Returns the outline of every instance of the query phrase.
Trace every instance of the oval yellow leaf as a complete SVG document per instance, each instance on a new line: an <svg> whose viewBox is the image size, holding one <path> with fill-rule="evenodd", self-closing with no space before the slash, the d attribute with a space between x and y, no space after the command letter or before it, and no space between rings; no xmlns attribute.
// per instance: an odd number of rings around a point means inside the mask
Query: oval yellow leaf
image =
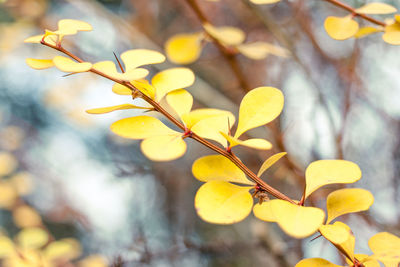
<svg viewBox="0 0 400 267"><path fill-rule="evenodd" d="M43 252L45 257L49 260L61 260L59 259L68 260L72 260L77 258L81 255L82 251L79 241L71 238L65 238L67 239L62 239L51 243L47 246Z"/></svg>
<svg viewBox="0 0 400 267"><path fill-rule="evenodd" d="M373 3L369 3L355 10L357 13L366 14L389 14L397 12L397 9L391 5L384 3L375 2Z"/></svg>
<svg viewBox="0 0 400 267"><path fill-rule="evenodd" d="M349 231L346 228L339 224L334 224L330 225L322 225L319 229L320 233L328 240L332 243L335 244L339 244L344 242L347 241L350 235Z"/></svg>
<svg viewBox="0 0 400 267"><path fill-rule="evenodd" d="M141 79L140 80L132 81L131 82L132 85L141 92L149 97L154 100L155 96L155 89L147 80Z"/></svg>
<svg viewBox="0 0 400 267"><path fill-rule="evenodd" d="M357 22L353 20L351 16L341 17L337 17L331 16L326 18L324 25L326 31L331 38L338 40L344 40L350 38L356 34L358 30L359 26Z"/></svg>
<svg viewBox="0 0 400 267"><path fill-rule="evenodd" d="M347 257L353 261L354 259L355 238L353 234L352 233L351 228L347 225L339 221L337 221L332 225L336 225L341 227L347 230L350 234L347 240L346 241L339 244L337 246L341 247L344 252L346 253L346 257Z"/></svg>
<svg viewBox="0 0 400 267"><path fill-rule="evenodd" d="M26 60L26 64L30 67L34 69L40 70L50 68L54 66L53 60L49 59L39 59L27 58Z"/></svg>
<svg viewBox="0 0 400 267"><path fill-rule="evenodd" d="M121 54L121 60L122 60L124 64L126 69L125 70L126 72L132 70L136 68L144 65L155 64L161 63L165 61L165 56L159 52L153 50L143 49L134 49L126 51L125 52Z"/></svg>
<svg viewBox="0 0 400 267"><path fill-rule="evenodd" d="M283 108L284 101L284 97L281 91L275 88L271 87L259 87L252 90L246 94L241 102L239 112L239 119L238 126L236 132L234 136L236 138L240 137L240 135L249 130L268 123L277 117L281 112Z"/></svg>
<svg viewBox="0 0 400 267"><path fill-rule="evenodd" d="M19 232L16 238L18 243L21 248L26 249L35 249L39 248L43 246L47 243L49 239L49 235L48 234L45 230L37 227L34 227L30 228L25 228Z"/></svg>
<svg viewBox="0 0 400 267"><path fill-rule="evenodd" d="M265 201L260 204L258 202L255 206L254 204L253 210L254 216L261 220L269 222L277 222L277 219L274 213L272 208L271 201Z"/></svg>
<svg viewBox="0 0 400 267"><path fill-rule="evenodd" d="M305 175L306 177L306 182L305 199L313 192L324 185L340 183L353 183L357 181L361 178L361 171L357 164L349 161L343 160L320 160L313 162L307 167Z"/></svg>
<svg viewBox="0 0 400 267"><path fill-rule="evenodd" d="M219 133L221 132L228 133L231 120L229 120L229 115L221 115L219 116L215 116L201 120L191 127L192 131L201 137L208 139L213 140L219 143L226 148L227 142L225 138Z"/></svg>
<svg viewBox="0 0 400 267"><path fill-rule="evenodd" d="M87 113L92 114L103 114L118 110L137 109L151 109L151 107L142 107L131 104L120 104L122 105L108 106L110 107L97 108L86 110Z"/></svg>
<svg viewBox="0 0 400 267"><path fill-rule="evenodd" d="M137 139L143 139L156 136L174 134L179 133L171 129L164 124L159 120L155 118L148 116L136 116L138 117L133 117L122 119L118 121L113 123L110 127L111 131L118 135L126 138Z"/></svg>
<svg viewBox="0 0 400 267"><path fill-rule="evenodd" d="M299 262L294 266L297 267L342 267L338 265L332 263L327 260L320 258L307 258L309 259L304 259Z"/></svg>
<svg viewBox="0 0 400 267"><path fill-rule="evenodd" d="M327 210L328 218L326 223L329 223L336 218L340 216L345 214L363 211L368 210L373 203L374 199L373 195L367 190L358 188L347 188L337 190L329 194L327 198Z"/></svg>
<svg viewBox="0 0 400 267"><path fill-rule="evenodd" d="M29 206L25 205L20 205L22 206L19 206L13 210L13 218L15 225L21 228L42 226L42 221L40 215L38 214L36 210Z"/></svg>
<svg viewBox="0 0 400 267"><path fill-rule="evenodd" d="M118 83L115 83L112 88L112 90L115 94L122 95L132 95L132 90L125 86Z"/></svg>
<svg viewBox="0 0 400 267"><path fill-rule="evenodd" d="M44 41L49 44L54 45L56 45L57 39L56 35L47 35L43 34L41 35L32 36L30 37L25 39L24 42L25 43L35 43L40 44L44 36Z"/></svg>
<svg viewBox="0 0 400 267"><path fill-rule="evenodd" d="M54 65L60 70L64 72L69 72L74 73L85 72L90 70L92 66L92 64L88 62L84 62L82 63L76 62L69 58L61 56L57 56L53 58Z"/></svg>
<svg viewBox="0 0 400 267"><path fill-rule="evenodd" d="M287 57L291 54L290 53L287 49L264 42L253 42L255 43L242 44L238 46L237 47L240 53L251 59L258 60L264 59L265 58L270 54L282 57Z"/></svg>
<svg viewBox="0 0 400 267"><path fill-rule="evenodd" d="M58 30L54 33L64 35L73 35L77 33L79 31L90 31L92 30L92 26L88 23L83 21L71 19L63 19L58 22Z"/></svg>
<svg viewBox="0 0 400 267"><path fill-rule="evenodd" d="M194 82L195 78L194 73L190 69L186 68L172 68L160 72L155 75L152 79L152 84L156 90L156 97L157 101L161 100L166 94L174 90L181 89L191 86Z"/></svg>
<svg viewBox="0 0 400 267"><path fill-rule="evenodd" d="M372 258L372 257L365 254L355 254L355 258L362 263L366 267L379 267L381 266L378 261ZM345 258L347 263L351 266L353 265L353 261L352 263L348 258Z"/></svg>
<svg viewBox="0 0 400 267"><path fill-rule="evenodd" d="M264 162L260 168L257 175L259 177L268 169L280 159L288 153L286 152L281 152L273 155L266 160Z"/></svg>
<svg viewBox="0 0 400 267"><path fill-rule="evenodd" d="M248 192L249 188L235 185L224 181L209 181L200 187L195 196L195 207L198 214L204 221L217 224L231 224L236 223L246 218L251 211L253 203L252 195Z"/></svg>
<svg viewBox="0 0 400 267"><path fill-rule="evenodd" d="M362 38L366 36L370 35L374 33L382 31L382 29L375 28L375 27L368 26L366 27L360 28L356 34L353 36L356 38Z"/></svg>
<svg viewBox="0 0 400 267"><path fill-rule="evenodd" d="M169 60L174 63L179 64L189 64L195 62L199 57L201 53L202 49L202 45L201 43L204 37L202 33L194 33L190 34L179 34L175 35L168 39L165 45L165 49Z"/></svg>
<svg viewBox="0 0 400 267"><path fill-rule="evenodd" d="M211 117L223 115L227 117L231 126L235 123L235 119L234 115L230 112L228 111L210 108L204 108L202 109L198 109L194 110L189 113L182 116L182 119L185 124L189 129L193 127L195 124L204 119L211 118Z"/></svg>
<svg viewBox="0 0 400 267"><path fill-rule="evenodd" d="M229 45L233 46L241 44L244 40L245 38L245 34L241 29L233 27L226 26L222 27L216 27L210 24L206 23L207 24L203 24L203 26L206 32L213 37L218 40L225 45Z"/></svg>
<svg viewBox="0 0 400 267"><path fill-rule="evenodd" d="M209 156L201 157L194 162L192 166L192 172L195 178L203 182L213 181L215 180L231 182L253 185L254 183L246 178L246 176L243 171L227 158L221 155L211 155Z"/></svg>
<svg viewBox="0 0 400 267"><path fill-rule="evenodd" d="M156 136L150 137L145 139L141 144L141 149L144 155L151 160L156 161L167 161L174 160L184 155L186 151L186 144L182 138L182 134L178 133L176 134L172 134Z"/></svg>
<svg viewBox="0 0 400 267"><path fill-rule="evenodd" d="M233 137L223 132L220 132L221 135L229 142L229 146L232 147L239 145L240 145L252 148L254 149L267 150L272 148L272 144L268 141L264 139L256 138L250 139L243 141Z"/></svg>
<svg viewBox="0 0 400 267"><path fill-rule="evenodd" d="M384 263L385 266L398 266L400 259L399 253L400 249L400 238L394 235L387 232L382 232L377 234L370 238L368 244L370 248L374 254L370 257L380 261Z"/></svg>
<svg viewBox="0 0 400 267"><path fill-rule="evenodd" d="M189 113L192 107L193 103L193 98L191 94L185 90L183 89L179 89L181 90L176 90L171 92L167 94L166 99L167 102L172 109L176 112L180 119L185 114Z"/></svg>
<svg viewBox="0 0 400 267"><path fill-rule="evenodd" d="M385 42L394 45L400 45L400 23L397 21L393 23L386 26L384 29L385 32L382 37Z"/></svg>

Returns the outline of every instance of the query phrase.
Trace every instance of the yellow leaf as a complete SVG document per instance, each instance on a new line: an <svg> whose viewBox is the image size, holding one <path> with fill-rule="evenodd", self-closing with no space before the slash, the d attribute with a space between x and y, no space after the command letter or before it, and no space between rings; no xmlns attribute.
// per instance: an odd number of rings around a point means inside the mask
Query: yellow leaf
<svg viewBox="0 0 400 267"><path fill-rule="evenodd" d="M113 123L110 127L113 132L118 135L126 138L137 139L143 139L157 136L174 134L178 133L168 127L159 120L155 118L148 116L136 116L138 117L133 117L122 119L118 121Z"/></svg>
<svg viewBox="0 0 400 267"><path fill-rule="evenodd" d="M259 204L258 202L255 206L254 204L253 210L254 216L261 220L269 222L277 222L278 218L276 218L275 214L272 207L273 203L272 201L266 201Z"/></svg>
<svg viewBox="0 0 400 267"><path fill-rule="evenodd" d="M73 35L77 33L79 31L91 31L93 27L89 24L85 22L77 20L71 19L63 19L58 22L58 30L54 33L64 35Z"/></svg>
<svg viewBox="0 0 400 267"><path fill-rule="evenodd" d="M155 92L155 88L146 80L140 79L142 80L131 81L131 84L135 86L138 90L149 97L154 100L156 91Z"/></svg>
<svg viewBox="0 0 400 267"><path fill-rule="evenodd" d="M78 266L81 267L105 267L109 266L107 263L106 259L101 255L91 255L78 262Z"/></svg>
<svg viewBox="0 0 400 267"><path fill-rule="evenodd" d="M237 46L238 51L247 57L251 59L258 60L264 59L265 58L270 54L286 58L289 57L290 53L287 49L277 46L264 42L253 42L255 43L242 44Z"/></svg>
<svg viewBox="0 0 400 267"><path fill-rule="evenodd" d="M192 168L192 172L196 179L205 182L217 180L222 181L232 182L244 184L253 185L254 183L246 178L246 176L241 169L228 159L221 155L211 155L209 156L205 156L198 159L193 163Z"/></svg>
<svg viewBox="0 0 400 267"><path fill-rule="evenodd" d="M357 164L349 161L343 160L320 160L313 162L307 167L305 175L306 177L306 184L305 199L313 192L324 185L340 183L353 183L357 181L361 178L361 171Z"/></svg>
<svg viewBox="0 0 400 267"><path fill-rule="evenodd" d="M65 238L67 239L62 239L51 243L45 248L44 252L44 256L49 260L58 260L62 259L67 260L72 260L77 258L80 256L82 252L81 247L78 241L74 239L70 238Z"/></svg>
<svg viewBox="0 0 400 267"><path fill-rule="evenodd" d="M281 0L250 0L250 2L252 2L254 4L271 4L279 2Z"/></svg>
<svg viewBox="0 0 400 267"><path fill-rule="evenodd" d="M172 68L160 72L155 75L152 79L152 84L156 89L156 97L157 101L161 100L166 94L174 90L181 89L191 86L194 82L195 78L194 73L190 69L186 68Z"/></svg>
<svg viewBox="0 0 400 267"><path fill-rule="evenodd" d="M340 247L344 250L353 262L354 258L354 255L355 239L354 235L353 235L349 226L339 221L338 221L333 224L339 226L345 229L350 233L349 237L346 241L339 244L337 245Z"/></svg>
<svg viewBox="0 0 400 267"><path fill-rule="evenodd" d="M293 204L283 200L276 199L265 202L260 205L256 204L254 208L256 210L255 215L258 219L265 220L261 210L257 210L256 206L258 207L266 204L269 210L267 213L267 219L275 219L278 224L282 229L285 232L289 235L296 238L303 238L315 233L322 224L324 220L325 216L324 211L318 208L312 207L306 207Z"/></svg>
<svg viewBox="0 0 400 267"><path fill-rule="evenodd" d="M245 33L241 30L238 28L226 26L222 27L214 27L213 25L206 23L207 24L203 24L203 26L206 32L213 37L218 40L225 45L232 46L238 45L242 43L244 43L243 42L245 38Z"/></svg>
<svg viewBox="0 0 400 267"><path fill-rule="evenodd" d="M294 266L296 267L341 267L341 266L334 264L324 259L320 258L307 258L309 259L304 259L299 262Z"/></svg>
<svg viewBox="0 0 400 267"><path fill-rule="evenodd" d="M389 24L384 28L385 32L382 37L385 42L394 45L400 45L400 23L397 21L393 22L395 23Z"/></svg>
<svg viewBox="0 0 400 267"><path fill-rule="evenodd" d="M220 116L223 115L227 117L228 117L230 125L232 126L233 125L235 121L235 117L234 116L231 112L223 110L209 108L206 108L202 109L198 109L194 110L189 113L182 116L182 119L185 124L189 129L193 127L195 124L204 119L209 118L216 116Z"/></svg>
<svg viewBox="0 0 400 267"><path fill-rule="evenodd" d="M192 107L193 103L193 98L191 94L185 90L184 89L180 89L171 92L167 94L166 99L167 102L172 109L176 112L180 119L185 114L189 113Z"/></svg>
<svg viewBox="0 0 400 267"><path fill-rule="evenodd" d="M356 13L367 14L387 14L394 13L398 10L396 8L391 5L384 3L380 3L376 2L374 3L369 3L361 7L356 9Z"/></svg>
<svg viewBox="0 0 400 267"><path fill-rule="evenodd" d="M196 61L199 57L201 53L202 49L202 45L201 43L204 37L202 33L195 33L191 34L179 34L175 35L168 39L165 45L165 49L169 60L174 63L179 64L189 64Z"/></svg>
<svg viewBox="0 0 400 267"><path fill-rule="evenodd" d="M268 141L264 139L254 138L243 141L233 137L223 132L220 132L221 135L229 142L229 146L232 147L239 145L240 145L256 149L265 150L271 149L272 148L272 144Z"/></svg>
<svg viewBox="0 0 400 267"><path fill-rule="evenodd" d="M2 235L0 235L0 259L2 259L11 256L15 253L14 243L7 237Z"/></svg>
<svg viewBox="0 0 400 267"><path fill-rule="evenodd" d="M288 153L286 152L279 152L281 153L277 153L268 158L262 165L259 170L257 176L259 177L268 169L280 159Z"/></svg>
<svg viewBox="0 0 400 267"><path fill-rule="evenodd" d="M16 191L17 194L23 196L28 194L32 192L34 186L33 185L32 179L31 175L27 172L18 172L10 178L10 182Z"/></svg>
<svg viewBox="0 0 400 267"><path fill-rule="evenodd" d="M26 205L23 205L19 206L13 210L13 218L15 225L16 225L21 228L32 227L40 226L42 225L42 221L40 215L32 208Z"/></svg>
<svg viewBox="0 0 400 267"><path fill-rule="evenodd" d="M198 214L204 221L217 224L231 224L236 223L246 218L251 211L253 203L253 199L249 192L248 193L249 188L235 185L224 181L209 181L200 187L195 196L195 207Z"/></svg>
<svg viewBox="0 0 400 267"><path fill-rule="evenodd" d="M360 28L356 34L353 36L356 38L361 38L374 33L382 31L381 29L376 28L374 27L368 26L366 27Z"/></svg>
<svg viewBox="0 0 400 267"><path fill-rule="evenodd" d="M346 228L339 224L334 224L330 225L322 225L319 229L320 233L328 240L332 243L337 245L347 241L350 235L349 231Z"/></svg>
<svg viewBox="0 0 400 267"><path fill-rule="evenodd" d="M54 66L53 60L45 59L39 59L27 58L26 60L26 64L30 67L38 70L50 68Z"/></svg>
<svg viewBox="0 0 400 267"><path fill-rule="evenodd" d="M43 35L38 35L27 38L23 41L26 43L35 43L40 44L44 36L44 41L49 44L54 45L56 45L57 40L57 36L53 35L49 35L45 36L45 34L41 34Z"/></svg>
<svg viewBox="0 0 400 267"><path fill-rule="evenodd" d="M134 50L129 50L121 54L121 59L124 63L126 69L124 70L127 72L141 66L145 65L161 63L165 61L165 56L160 53L156 51L145 49L132 49Z"/></svg>
<svg viewBox="0 0 400 267"><path fill-rule="evenodd" d="M355 258L362 263L366 267L379 267L381 266L378 261L377 261L373 259L369 256L365 254L355 254ZM353 261L352 263L348 258L345 258L347 263L351 266L353 265Z"/></svg>
<svg viewBox="0 0 400 267"><path fill-rule="evenodd" d="M152 109L149 107L142 107L131 104L122 104L120 105L112 106L100 108L98 108L86 110L87 113L92 114L102 114L107 113L118 110L137 109Z"/></svg>
<svg viewBox="0 0 400 267"><path fill-rule="evenodd" d="M350 38L355 35L358 31L359 26L357 22L349 15L350 16L342 17L337 17L331 16L326 18L324 25L326 31L331 38L338 40L344 40Z"/></svg>
<svg viewBox="0 0 400 267"><path fill-rule="evenodd" d="M103 61L93 64L92 67L93 69L109 76L114 79L125 81L130 81L142 79L148 75L148 70L142 68L138 68L128 71L124 73L120 73L117 71L115 63L111 61Z"/></svg>
<svg viewBox="0 0 400 267"><path fill-rule="evenodd" d="M48 242L49 238L49 237L48 233L44 230L40 228L36 227L31 227L33 228L25 228L18 233L17 238L18 243L21 248L28 249L35 249L39 248L43 246Z"/></svg>
<svg viewBox="0 0 400 267"><path fill-rule="evenodd" d="M362 189L358 188L348 188L346 189L340 189L333 192L328 195L327 200L327 210L328 218L326 223L329 223L336 218L340 216L345 214L368 210L373 203L374 199L373 195L367 190Z"/></svg>
<svg viewBox="0 0 400 267"><path fill-rule="evenodd" d="M132 90L125 86L120 84L121 83L115 83L112 88L112 90L115 94L122 95L132 95Z"/></svg>
<svg viewBox="0 0 400 267"><path fill-rule="evenodd" d="M237 129L234 137L239 138L241 134L251 129L268 123L277 117L281 112L283 108L284 100L283 95L281 91L275 88L271 87L259 87L252 90L245 95L240 105L239 114L239 120Z"/></svg>
<svg viewBox="0 0 400 267"><path fill-rule="evenodd" d="M0 152L0 176L6 176L10 174L17 168L18 164L18 162L16 158L11 154L7 152Z"/></svg>
<svg viewBox="0 0 400 267"><path fill-rule="evenodd" d="M88 62L84 62L82 63L76 62L69 58L61 56L57 56L53 58L54 65L60 70L66 72L70 72L74 73L85 72L90 70L92 66L92 64Z"/></svg>
<svg viewBox="0 0 400 267"><path fill-rule="evenodd" d="M7 181L0 181L0 208L6 209L13 208L11 207L15 204L18 197L17 193L12 184Z"/></svg>
<svg viewBox="0 0 400 267"><path fill-rule="evenodd" d="M186 151L186 144L182 138L182 133L177 133L175 134L163 135L150 137L145 139L141 144L141 149L144 155L150 159L154 161L168 161L176 159L184 155Z"/></svg>
<svg viewBox="0 0 400 267"><path fill-rule="evenodd" d="M370 248L374 254L371 257L378 260L382 262L387 266L392 266L394 267L399 265L400 259L400 238L394 235L387 232L381 232L371 237L368 243Z"/></svg>
<svg viewBox="0 0 400 267"><path fill-rule="evenodd" d="M193 126L191 128L192 131L201 137L208 139L213 140L219 143L226 148L227 142L225 138L219 133L221 132L228 133L229 129L229 122L232 122L227 115L221 115L219 116L215 116L208 118L202 120L198 122Z"/></svg>

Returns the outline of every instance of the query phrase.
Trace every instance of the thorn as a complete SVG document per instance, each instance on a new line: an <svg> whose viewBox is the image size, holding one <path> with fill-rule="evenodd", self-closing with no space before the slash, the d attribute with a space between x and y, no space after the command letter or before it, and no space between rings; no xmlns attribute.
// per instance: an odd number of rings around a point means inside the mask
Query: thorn
<svg viewBox="0 0 400 267"><path fill-rule="evenodd" d="M75 74L79 74L77 72L73 72L73 73L66 74L61 77L67 77Z"/></svg>
<svg viewBox="0 0 400 267"><path fill-rule="evenodd" d="M311 242L321 237L323 235L321 234L317 236L310 240L309 242Z"/></svg>
<svg viewBox="0 0 400 267"><path fill-rule="evenodd" d="M115 58L118 63L119 66L122 73L126 72L125 71L122 66L122 65L115 52L113 52Z"/></svg>
<svg viewBox="0 0 400 267"><path fill-rule="evenodd" d="M231 127L229 117L227 117L228 119L228 132L229 136L232 136L231 131Z"/></svg>

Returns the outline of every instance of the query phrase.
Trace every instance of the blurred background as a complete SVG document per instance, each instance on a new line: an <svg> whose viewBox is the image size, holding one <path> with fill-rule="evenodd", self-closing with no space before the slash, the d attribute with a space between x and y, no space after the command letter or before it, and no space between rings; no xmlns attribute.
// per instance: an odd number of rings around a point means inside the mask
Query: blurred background
<svg viewBox="0 0 400 267"><path fill-rule="evenodd" d="M58 20L68 18L86 21L94 27L93 31L66 38L64 46L88 61L114 60L113 55L135 48L155 49L162 52L166 40L174 34L202 31L200 22L187 0L53 0L0 0L0 214L0 259L5 245L11 239L16 247L21 229L34 226L46 229L55 248L56 266L292 266L303 257L322 257L339 264L345 264L336 249L321 238L314 241L290 239L275 225L259 221L251 215L242 222L229 226L214 225L203 222L194 211L194 195L201 183L191 175L191 164L200 156L211 154L207 149L189 140L188 153L181 159L165 163L157 163L147 160L140 151L138 142L121 139L110 132L109 125L118 119L135 115L135 111L121 111L98 116L86 114L85 109L129 103L131 98L112 94L112 82L87 73L65 77L56 68L37 72L26 65L25 58L50 58L55 52L41 45L23 43L24 38L42 33L44 29L55 29ZM265 85L280 88L285 94L285 106L282 115L268 127L256 129L250 134L271 140L275 145L274 151L262 152L240 148L236 152L253 171L270 155L279 151L288 151L288 156L270 169L263 179L295 199L300 199L304 185L304 171L308 164L317 159L341 158L357 162L363 171L363 177L355 186L371 190L376 200L369 212L344 217L343 221L351 226L356 237L356 252L369 254L367 239L380 230L399 235L400 139L400 48L383 42L379 33L359 40L335 41L328 36L323 27L324 19L330 15L343 16L348 14L324 1L285 0L273 5L255 6L244 0L222 0L218 2L198 0L199 7L215 26L236 26L247 33L247 41L264 41L284 47L290 51L291 57L284 58L271 55L263 60L252 60L238 54L237 59L248 89ZM238 105L245 92L228 62L215 45L207 43L199 60L187 66L197 74L196 83L188 90L195 96L195 107L210 107L227 109L238 115ZM338 186L328 186L314 193L308 204L325 207L324 197ZM152 73L174 65L167 62L150 68ZM348 5L359 6L369 1L347 0ZM393 5L400 9L399 1L382 1Z"/></svg>

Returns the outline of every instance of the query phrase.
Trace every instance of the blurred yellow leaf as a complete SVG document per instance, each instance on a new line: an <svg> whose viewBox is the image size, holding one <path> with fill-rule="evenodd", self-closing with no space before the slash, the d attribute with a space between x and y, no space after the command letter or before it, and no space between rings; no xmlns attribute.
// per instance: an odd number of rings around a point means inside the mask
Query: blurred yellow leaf
<svg viewBox="0 0 400 267"><path fill-rule="evenodd" d="M368 244L374 255L372 257L382 262L387 266L396 267L400 262L400 238L390 233L386 232L381 232L373 236L372 236L368 242Z"/></svg>
<svg viewBox="0 0 400 267"><path fill-rule="evenodd" d="M6 176L10 174L17 168L18 164L18 162L16 158L11 154L7 152L0 152L0 177L2 176Z"/></svg>
<svg viewBox="0 0 400 267"><path fill-rule="evenodd" d="M333 224L329 225L322 225L319 229L320 233L328 240L332 243L335 244L340 244L346 241L347 241L350 236L350 234L348 230L340 224Z"/></svg>
<svg viewBox="0 0 400 267"><path fill-rule="evenodd" d="M234 137L239 138L241 134L251 129L268 123L277 117L281 112L283 108L284 101L284 97L281 91L275 88L271 87L259 87L252 90L245 95L240 105L238 126Z"/></svg>
<svg viewBox="0 0 400 267"><path fill-rule="evenodd" d="M281 0L251 0L249 1L255 4L271 4L279 2Z"/></svg>
<svg viewBox="0 0 400 267"><path fill-rule="evenodd" d="M198 159L193 163L192 168L192 172L196 179L205 182L217 180L222 181L232 182L244 184L253 185L254 183L246 178L246 176L241 169L228 159L221 155L211 155L209 156L205 156Z"/></svg>
<svg viewBox="0 0 400 267"><path fill-rule="evenodd" d="M368 35L378 32L382 31L383 30L374 27L368 26L366 27L360 28L356 34L353 36L356 38L362 38Z"/></svg>
<svg viewBox="0 0 400 267"><path fill-rule="evenodd" d="M202 119L193 126L191 128L192 131L198 135L204 138L216 141L226 148L227 142L225 138L221 134L220 132L228 133L230 124L229 122L234 123L234 119L232 122L229 118L229 114L225 115L215 116L208 118Z"/></svg>
<svg viewBox="0 0 400 267"><path fill-rule="evenodd" d="M267 140L258 138L248 139L244 141L240 140L229 135L223 132L220 132L221 135L229 142L229 146L232 147L239 145L262 150L267 150L272 148L272 144L268 141Z"/></svg>
<svg viewBox="0 0 400 267"><path fill-rule="evenodd" d="M15 253L14 243L8 237L1 235L0 236L0 259L11 256L12 255Z"/></svg>
<svg viewBox="0 0 400 267"><path fill-rule="evenodd" d="M53 60L49 59L39 59L27 58L26 60L26 64L30 67L38 70L50 68L54 66Z"/></svg>
<svg viewBox="0 0 400 267"><path fill-rule="evenodd" d="M93 27L89 24L83 21L71 19L63 19L58 22L58 30L54 32L54 33L62 35L73 35L77 33L79 31L91 31Z"/></svg>
<svg viewBox="0 0 400 267"><path fill-rule="evenodd" d="M71 238L65 238L67 239L63 239L56 241L52 242L47 246L46 247L43 252L46 259L54 261L54 260L58 260L62 259L67 260L72 260L77 258L82 254L82 250L79 241L75 239Z"/></svg>
<svg viewBox="0 0 400 267"><path fill-rule="evenodd" d="M207 24L203 24L203 26L206 32L213 37L218 40L225 45L228 45L233 46L241 44L244 40L245 38L245 34L241 29L233 27L226 26L222 27L214 27L213 25L206 23Z"/></svg>
<svg viewBox="0 0 400 267"><path fill-rule="evenodd" d="M182 138L182 133L175 133L177 134L172 134L157 136L150 137L145 139L141 144L141 149L144 155L150 159L154 161L168 161L176 159L184 155L186 151L186 144Z"/></svg>
<svg viewBox="0 0 400 267"><path fill-rule="evenodd" d="M37 227L34 227L30 228L25 228L23 229L18 233L16 238L18 243L21 248L26 249L36 249L42 247L48 242L49 238L49 236L47 232L43 229Z"/></svg>
<svg viewBox="0 0 400 267"><path fill-rule="evenodd" d="M153 50L143 49L132 49L134 50L129 50L121 54L121 60L122 60L124 64L126 69L124 70L127 72L141 66L145 65L161 63L165 61L165 56L158 52Z"/></svg>
<svg viewBox="0 0 400 267"><path fill-rule="evenodd" d="M195 207L198 214L204 221L217 224L231 224L236 223L246 218L251 211L253 203L253 199L249 192L249 187L238 186L224 181L209 181L200 187L195 196Z"/></svg>
<svg viewBox="0 0 400 267"><path fill-rule="evenodd" d="M309 259L304 259L299 262L294 266L297 267L340 267L342 266L338 265L332 263L327 260L320 258L307 258Z"/></svg>
<svg viewBox="0 0 400 267"><path fill-rule="evenodd" d="M11 177L9 181L12 185L16 191L18 195L24 196L32 192L34 186L33 185L31 174L27 172L18 172Z"/></svg>
<svg viewBox="0 0 400 267"><path fill-rule="evenodd" d="M260 168L257 175L259 177L268 169L280 159L288 153L286 152L281 152L273 155L266 160L264 162Z"/></svg>
<svg viewBox="0 0 400 267"><path fill-rule="evenodd" d="M151 107L142 107L131 104L122 104L120 105L112 106L100 108L98 108L86 110L87 113L92 114L102 114L107 113L118 110L137 109L151 109Z"/></svg>
<svg viewBox="0 0 400 267"><path fill-rule="evenodd" d="M122 119L118 121L113 123L110 128L114 133L118 135L126 138L137 139L143 139L157 136L174 134L178 133L168 127L159 120L155 118L148 116L136 116L138 117L133 117Z"/></svg>
<svg viewBox="0 0 400 267"><path fill-rule="evenodd" d="M3 264L2 266L7 267L52 267L49 262L44 259L43 258L40 252L41 251L26 249L18 249L18 253L16 253L12 256L4 259Z"/></svg>
<svg viewBox="0 0 400 267"><path fill-rule="evenodd" d="M289 57L290 53L287 49L264 42L253 42L255 43L242 44L237 46L238 51L247 57L251 59L258 60L264 59L265 58L270 54L286 58L287 57Z"/></svg>
<svg viewBox="0 0 400 267"><path fill-rule="evenodd" d="M270 221L271 219L275 219L278 224L282 229L285 232L289 235L296 238L303 238L315 233L324 221L325 215L324 211L318 208L312 207L307 207L296 205L280 199L276 199L264 202L260 205L256 204L254 208L254 213L256 217L262 220ZM259 206L263 206L267 207L263 209ZM263 211L266 213L265 218L263 212Z"/></svg>
<svg viewBox="0 0 400 267"><path fill-rule="evenodd" d="M37 212L36 210L29 206L25 205L21 205L19 206L13 210L13 218L14 222L17 226L21 228L32 227L40 226L42 225L42 221L40 216Z"/></svg>
<svg viewBox="0 0 400 267"><path fill-rule="evenodd" d="M165 70L158 73L152 78L152 84L156 89L156 100L159 101L168 93L174 90L181 89L191 86L194 82L195 78L194 73L190 69L186 68L172 68Z"/></svg>
<svg viewBox="0 0 400 267"><path fill-rule="evenodd" d="M165 49L169 60L174 63L179 64L189 64L196 61L199 57L201 53L202 49L202 45L201 43L204 37L202 33L194 33L190 34L178 34L173 36L168 39L165 45Z"/></svg>
<svg viewBox="0 0 400 267"><path fill-rule="evenodd" d="M198 109L194 110L189 113L182 116L182 119L185 124L189 129L191 128L197 123L202 120L216 116L220 116L222 115L228 118L229 122L231 126L233 125L235 121L235 117L234 116L231 112L223 110L216 109L210 108L204 108L202 109Z"/></svg>
<svg viewBox="0 0 400 267"><path fill-rule="evenodd" d="M92 64L88 62L84 62L82 63L76 62L69 58L61 56L57 56L53 58L54 65L60 70L64 72L69 72L74 73L85 72L90 70L92 66Z"/></svg>
<svg viewBox="0 0 400 267"><path fill-rule="evenodd" d="M15 203L18 197L16 190L14 188L10 182L6 181L0 181L0 208L10 209Z"/></svg>
<svg viewBox="0 0 400 267"><path fill-rule="evenodd" d="M51 35L45 36L45 34L41 34L43 35L38 35L27 38L23 41L26 43L41 43L41 42L44 36L44 41L47 43L55 46L57 41L57 37L55 35Z"/></svg>
<svg viewBox="0 0 400 267"><path fill-rule="evenodd" d="M320 160L313 162L307 167L305 175L306 177L306 182L305 199L313 192L324 185L340 183L353 183L357 181L361 178L361 171L357 164L349 161L343 160Z"/></svg>
<svg viewBox="0 0 400 267"><path fill-rule="evenodd" d="M359 26L357 22L353 20L351 15L344 17L337 17L331 16L327 17L324 23L324 26L326 31L331 38L338 40L344 40L350 38L355 35L358 31Z"/></svg>
<svg viewBox="0 0 400 267"><path fill-rule="evenodd" d="M396 20L394 23L390 24L387 25L384 29L385 32L382 37L385 42L394 45L400 45L400 22Z"/></svg>
<svg viewBox="0 0 400 267"><path fill-rule="evenodd" d="M112 88L112 90L115 94L122 95L132 95L132 90L125 86L120 84L121 83L115 83Z"/></svg>
<svg viewBox="0 0 400 267"><path fill-rule="evenodd" d="M193 98L191 94L185 90L184 89L180 89L171 92L167 94L166 99L167 102L172 109L176 112L180 119L185 114L189 113L192 107L193 103Z"/></svg>
<svg viewBox="0 0 400 267"><path fill-rule="evenodd" d="M81 267L105 267L109 266L107 263L106 259L101 255L91 255L78 262L78 266Z"/></svg>
<svg viewBox="0 0 400 267"><path fill-rule="evenodd" d="M329 223L336 218L340 216L345 214L368 210L373 203L374 199L373 195L367 190L358 188L348 188L337 190L329 194L327 198L327 210L328 218L326 223Z"/></svg>
<svg viewBox="0 0 400 267"><path fill-rule="evenodd" d="M142 68L138 68L128 71L124 73L119 73L117 70L115 63L111 61L102 61L94 64L92 66L93 69L100 72L105 74L114 79L125 81L130 81L142 79L148 75L148 70Z"/></svg>
<svg viewBox="0 0 400 267"><path fill-rule="evenodd" d="M385 3L373 2L374 3L369 3L355 10L357 13L366 14L387 14L394 13L398 10L396 8L391 5Z"/></svg>

